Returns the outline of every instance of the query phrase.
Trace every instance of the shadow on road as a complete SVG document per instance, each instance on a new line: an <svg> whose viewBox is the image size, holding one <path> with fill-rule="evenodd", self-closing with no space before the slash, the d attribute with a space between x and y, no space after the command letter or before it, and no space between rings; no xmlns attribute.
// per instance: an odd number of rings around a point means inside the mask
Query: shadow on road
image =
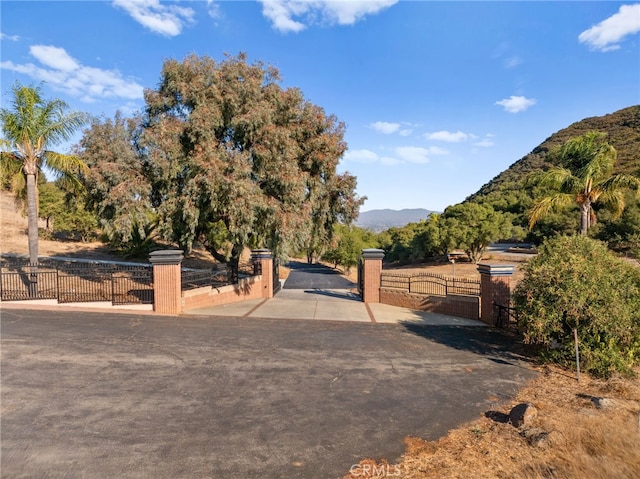
<svg viewBox="0 0 640 479"><path fill-rule="evenodd" d="M310 264L305 262L291 261L285 264L289 268L293 271L301 271L312 272L315 274L324 274L341 275L336 269L318 263L314 263Z"/></svg>
<svg viewBox="0 0 640 479"><path fill-rule="evenodd" d="M410 322L401 323L406 330L413 334L438 343L463 351L467 351L487 356L489 360L497 363L513 365L521 361L533 362L531 351L522 342L521 338L495 329L463 326L448 325L444 326L422 325Z"/></svg>
<svg viewBox="0 0 640 479"><path fill-rule="evenodd" d="M305 290L304 293L325 296L344 300L348 300L353 301L362 302L361 297L357 294L349 291L343 290L335 290L315 289L310 290Z"/></svg>

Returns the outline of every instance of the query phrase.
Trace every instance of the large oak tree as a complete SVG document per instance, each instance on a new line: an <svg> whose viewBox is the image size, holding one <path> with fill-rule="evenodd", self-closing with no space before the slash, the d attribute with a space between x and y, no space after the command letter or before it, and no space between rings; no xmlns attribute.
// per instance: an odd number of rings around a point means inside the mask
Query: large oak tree
<svg viewBox="0 0 640 479"><path fill-rule="evenodd" d="M130 136L129 144L139 161L138 175L149 185L149 207L157 217L160 234L189 252L197 241L219 261L229 262L235 271L244 247L267 247L280 256L296 251L315 249L330 239L335 222L348 223L356 218L363 200L355 195L356 179L347 173L337 174L336 167L346 149L343 124L304 98L299 88L281 88L278 70L258 62L250 65L243 53L236 57L228 56L220 63L209 57L189 56L182 61L169 60L164 63L158 88L145 91L146 108L139 133ZM130 195L127 200L141 203L142 190ZM127 210L121 204L113 214ZM101 161L93 161L99 170ZM96 148L91 154L100 154Z"/></svg>

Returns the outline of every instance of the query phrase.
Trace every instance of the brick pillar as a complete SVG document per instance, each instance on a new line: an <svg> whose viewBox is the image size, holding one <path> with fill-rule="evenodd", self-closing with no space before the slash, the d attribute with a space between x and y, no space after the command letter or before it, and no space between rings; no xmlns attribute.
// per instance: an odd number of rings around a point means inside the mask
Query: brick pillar
<svg viewBox="0 0 640 479"><path fill-rule="evenodd" d="M261 269L262 281L262 297L268 299L273 297L274 286L273 281L274 281L273 274L273 254L270 250L264 249L258 249L256 250L252 250L251 259L254 264L259 264Z"/></svg>
<svg viewBox="0 0 640 479"><path fill-rule="evenodd" d="M510 265L488 264L478 264L478 270L481 276L481 312L480 319L487 324L494 325L497 318L493 304L498 304L509 307L511 295L510 287L511 277L514 271L514 266Z"/></svg>
<svg viewBox="0 0 640 479"><path fill-rule="evenodd" d="M183 257L183 251L179 250L161 250L150 253L149 260L153 264L154 304L153 310L158 313L167 314L180 314L182 310L181 289L181 264Z"/></svg>
<svg viewBox="0 0 640 479"><path fill-rule="evenodd" d="M384 251L379 249L364 249L362 252L362 275L363 279L362 296L362 300L366 303L380 303L380 291L382 267L382 261L384 257Z"/></svg>

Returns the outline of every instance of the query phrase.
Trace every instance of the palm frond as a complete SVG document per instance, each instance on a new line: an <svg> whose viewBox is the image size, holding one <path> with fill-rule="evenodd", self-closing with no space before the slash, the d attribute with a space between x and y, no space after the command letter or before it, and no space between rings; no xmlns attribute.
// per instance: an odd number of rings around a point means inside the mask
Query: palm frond
<svg viewBox="0 0 640 479"><path fill-rule="evenodd" d="M620 217L625 207L625 198L624 191L620 189L612 189L608 190L603 190L597 202L602 205L606 208L612 212L613 219L616 219Z"/></svg>
<svg viewBox="0 0 640 479"><path fill-rule="evenodd" d="M69 155L48 151L44 155L46 167L55 175L57 181L64 190L76 193L83 193L84 187L80 179L82 175L88 173L89 170L86 164L78 157L74 155Z"/></svg>
<svg viewBox="0 0 640 479"><path fill-rule="evenodd" d="M575 204L575 199L572 194L564 193L558 193L545 197L535 202L528 214L529 220L529 229L531 230L536 223L543 217L547 215L554 210L563 208Z"/></svg>
<svg viewBox="0 0 640 479"><path fill-rule="evenodd" d="M28 144L33 149L43 149L47 147L70 139L75 131L87 121L87 115L80 112L64 113L67 108L67 103L57 99L46 101L42 98L40 87L28 86L17 84L13 87L12 109L0 109L0 118L6 142L12 146Z"/></svg>
<svg viewBox="0 0 640 479"><path fill-rule="evenodd" d="M75 155L63 154L51 151L46 151L44 155L45 162L47 167L57 172L71 174L75 174L88 172L88 167L81 158Z"/></svg>
<svg viewBox="0 0 640 479"><path fill-rule="evenodd" d="M531 178L532 184L543 187L553 189L560 189L567 180L573 176L572 172L566 168L554 167L546 171L534 174Z"/></svg>
<svg viewBox="0 0 640 479"><path fill-rule="evenodd" d="M597 181L609 177L613 171L614 165L617 158L617 153L614 147L605 143L594 146L592 151L589 152L591 159L581 168L577 171L576 176L585 179L589 178Z"/></svg>
<svg viewBox="0 0 640 479"><path fill-rule="evenodd" d="M636 191L636 195L640 198L640 178L631 175L623 174L619 174L610 177L603 181L597 186L604 191L611 191L623 189L632 189Z"/></svg>

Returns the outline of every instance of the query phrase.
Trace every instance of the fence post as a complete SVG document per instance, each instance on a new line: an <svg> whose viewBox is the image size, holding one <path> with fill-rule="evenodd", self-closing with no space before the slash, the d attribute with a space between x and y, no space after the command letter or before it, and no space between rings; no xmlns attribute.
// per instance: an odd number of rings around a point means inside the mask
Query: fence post
<svg viewBox="0 0 640 479"><path fill-rule="evenodd" d="M261 267L262 283L262 297L268 299L274 297L274 276L273 253L267 249L257 249L251 251L251 259L254 264L259 263Z"/></svg>
<svg viewBox="0 0 640 479"><path fill-rule="evenodd" d="M149 254L149 260L153 266L154 312L165 314L180 314L182 309L181 286L181 264L183 257L183 251L179 250L161 250L152 252Z"/></svg>
<svg viewBox="0 0 640 479"><path fill-rule="evenodd" d="M511 277L515 268L513 265L490 264L478 264L478 270L481 276L480 295L481 306L480 319L487 324L494 325L497 318L495 314L493 304L499 304L505 306L509 306L511 293L510 288Z"/></svg>
<svg viewBox="0 0 640 479"><path fill-rule="evenodd" d="M362 295L362 300L366 303L380 303L380 293L382 266L382 261L384 257L384 251L379 249L364 249L362 252L362 276L363 280Z"/></svg>

